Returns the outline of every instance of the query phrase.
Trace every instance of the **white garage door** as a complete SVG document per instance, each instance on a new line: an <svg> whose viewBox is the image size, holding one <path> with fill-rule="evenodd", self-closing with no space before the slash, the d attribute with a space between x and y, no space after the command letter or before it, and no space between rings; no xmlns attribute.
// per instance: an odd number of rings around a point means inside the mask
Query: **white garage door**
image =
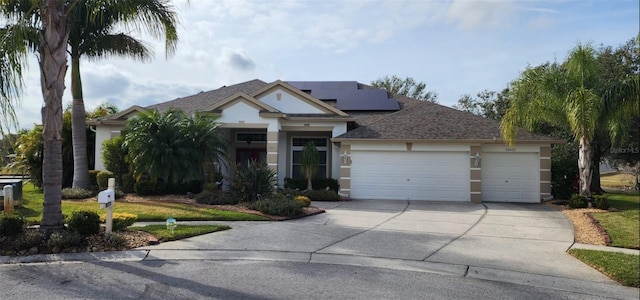
<svg viewBox="0 0 640 300"><path fill-rule="evenodd" d="M540 202L539 183L539 157L537 153L483 153L482 158L482 201L515 202Z"/></svg>
<svg viewBox="0 0 640 300"><path fill-rule="evenodd" d="M469 164L469 152L409 152L387 151L352 151L351 156L351 197L355 199L423 200L448 201L470 201Z"/></svg>

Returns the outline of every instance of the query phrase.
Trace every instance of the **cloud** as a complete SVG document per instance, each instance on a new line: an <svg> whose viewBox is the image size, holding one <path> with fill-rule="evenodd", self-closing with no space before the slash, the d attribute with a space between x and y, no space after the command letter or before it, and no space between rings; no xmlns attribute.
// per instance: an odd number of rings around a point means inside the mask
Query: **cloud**
<svg viewBox="0 0 640 300"><path fill-rule="evenodd" d="M480 28L494 28L509 23L515 17L516 11L515 5L509 1L476 1L454 0L449 7L447 13L447 20L464 29Z"/></svg>
<svg viewBox="0 0 640 300"><path fill-rule="evenodd" d="M223 63L227 64L232 68L239 71L252 71L256 68L256 63L247 55L245 51L235 51L230 49L226 49L223 52Z"/></svg>

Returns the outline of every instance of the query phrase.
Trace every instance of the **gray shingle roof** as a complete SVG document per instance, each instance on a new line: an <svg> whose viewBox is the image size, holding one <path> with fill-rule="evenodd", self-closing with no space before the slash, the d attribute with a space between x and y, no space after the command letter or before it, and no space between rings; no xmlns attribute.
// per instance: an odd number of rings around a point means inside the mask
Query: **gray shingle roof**
<svg viewBox="0 0 640 300"><path fill-rule="evenodd" d="M145 107L146 110L151 109L156 109L160 111L164 111L170 108L174 108L189 113L202 110L235 94L242 92L247 94L251 94L269 84L257 79L249 81L229 86L224 86L218 89L205 92L201 92L197 94L185 97L179 98L169 101Z"/></svg>
<svg viewBox="0 0 640 300"><path fill-rule="evenodd" d="M410 105L410 109L406 109L387 115L380 116L372 122L364 124L358 123L362 126L336 137L340 139L397 139L416 140L420 139L431 140L489 140L501 138L499 122L437 104L428 102ZM552 141L558 140L545 136L532 134L525 131L520 131L517 140Z"/></svg>

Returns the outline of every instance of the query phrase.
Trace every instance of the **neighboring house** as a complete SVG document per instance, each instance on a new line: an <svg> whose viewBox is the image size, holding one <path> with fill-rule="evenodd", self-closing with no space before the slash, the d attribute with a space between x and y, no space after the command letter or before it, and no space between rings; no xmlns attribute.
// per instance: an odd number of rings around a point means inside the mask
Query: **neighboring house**
<svg viewBox="0 0 640 300"><path fill-rule="evenodd" d="M427 200L472 202L493 201L516 202L539 202L551 194L551 144L564 141L520 131L515 147L507 147L500 136L500 127L498 122L440 105L408 98L355 82L289 82L277 81L270 83L254 80L142 108L135 106L114 115L87 122L96 126L96 169L105 169L100 157L102 142L119 134L127 119L144 110L176 108L188 112L202 111L215 114L229 140L228 153L231 161L238 163L252 158L265 162L278 173L278 185L283 186L285 177L300 177L299 159L302 148L309 140L314 142L320 154L318 176L339 179L341 192L353 199Z"/></svg>

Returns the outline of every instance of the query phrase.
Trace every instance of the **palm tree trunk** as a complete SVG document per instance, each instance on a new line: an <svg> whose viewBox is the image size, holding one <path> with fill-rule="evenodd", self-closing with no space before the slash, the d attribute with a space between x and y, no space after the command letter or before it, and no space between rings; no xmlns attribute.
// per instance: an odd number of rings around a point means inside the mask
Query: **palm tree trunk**
<svg viewBox="0 0 640 300"><path fill-rule="evenodd" d="M72 50L71 61L72 59L71 78L71 88L73 100L72 105L72 142L74 167L72 188L88 188L90 184L88 169L87 144L86 141L86 115L82 92L82 86L80 74L80 56L76 50Z"/></svg>
<svg viewBox="0 0 640 300"><path fill-rule="evenodd" d="M590 188L591 192L595 194L600 195L604 192L601 186L600 168L600 164L602 157L603 152L602 146L598 143L593 143L592 148L592 175Z"/></svg>
<svg viewBox="0 0 640 300"><path fill-rule="evenodd" d="M579 156L578 163L580 178L580 188L579 193L587 198L591 196L590 188L591 184L591 157L591 153L590 144L588 140L585 136L580 137Z"/></svg>
<svg viewBox="0 0 640 300"><path fill-rule="evenodd" d="M44 104L42 109L44 146L43 183L44 194L43 215L39 230L47 233L64 228L61 209L62 167L62 143L61 139L62 123L62 99L65 87L64 82L67 65L66 49L68 36L64 11L64 1L46 0L41 10L42 22L40 53L39 61L41 73L41 81Z"/></svg>

